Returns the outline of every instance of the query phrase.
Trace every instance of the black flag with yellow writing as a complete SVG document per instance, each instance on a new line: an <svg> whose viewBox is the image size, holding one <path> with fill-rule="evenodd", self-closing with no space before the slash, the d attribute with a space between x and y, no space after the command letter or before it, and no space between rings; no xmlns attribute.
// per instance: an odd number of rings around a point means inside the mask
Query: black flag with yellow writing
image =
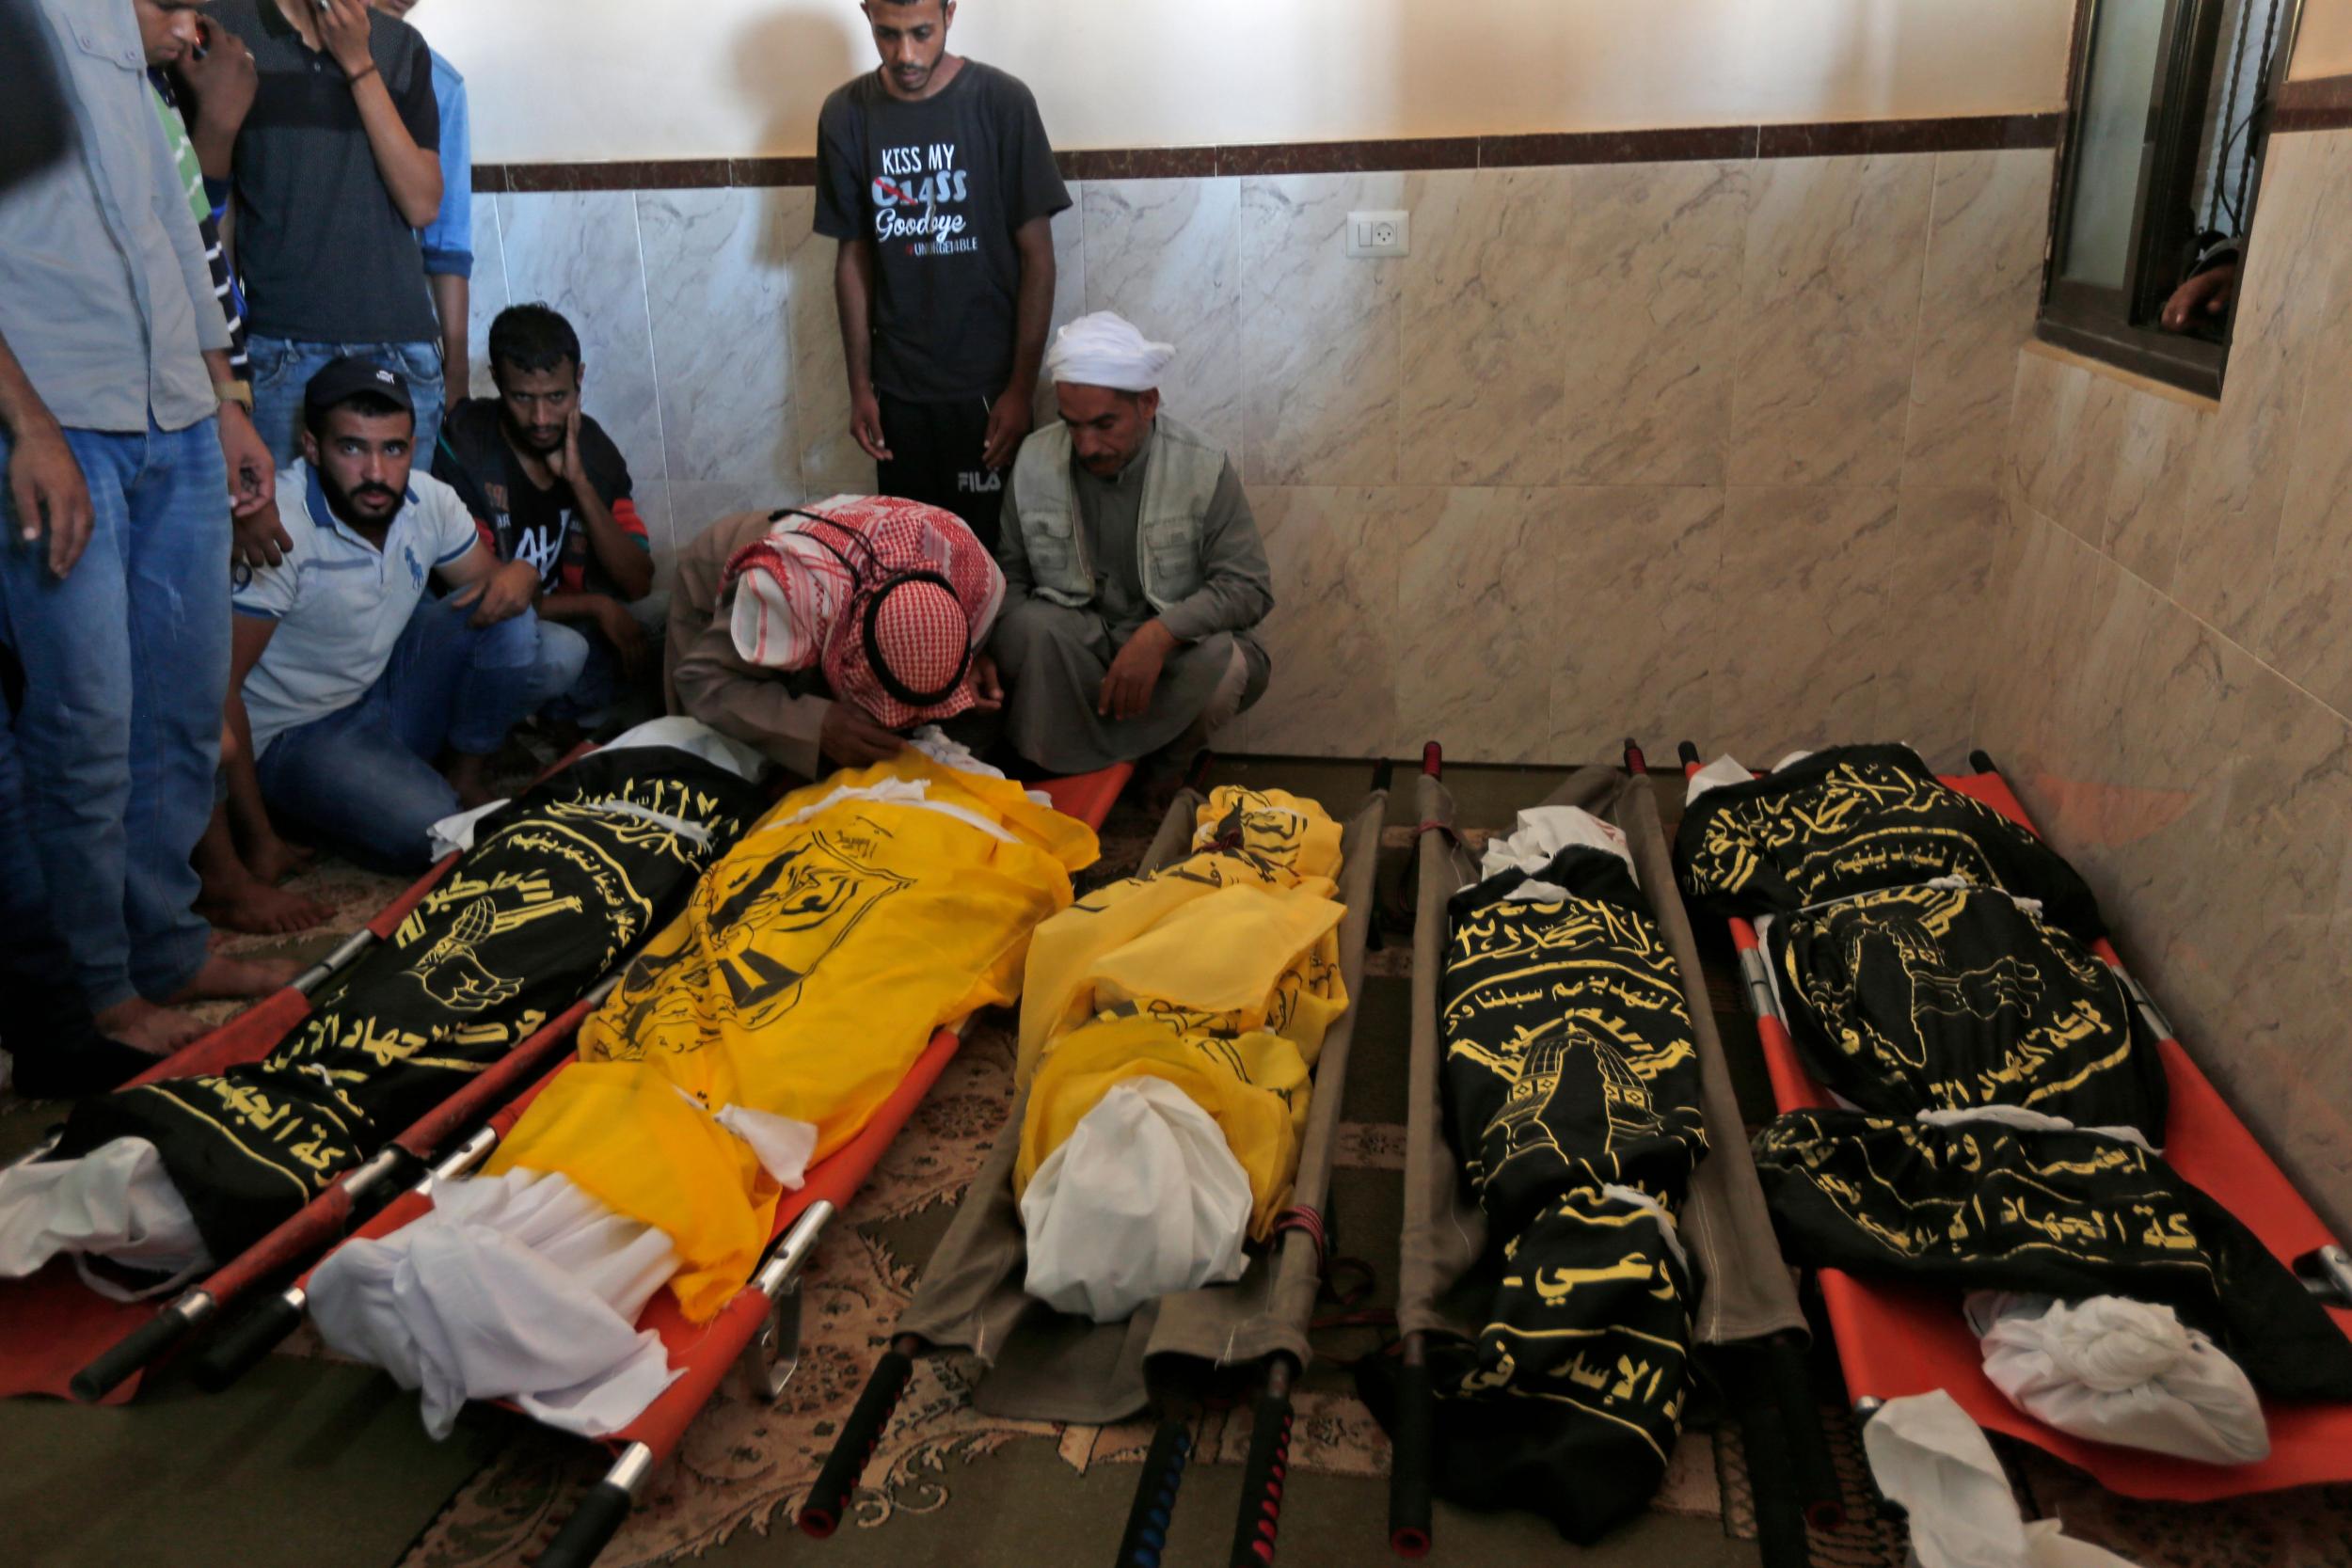
<svg viewBox="0 0 2352 1568"><path fill-rule="evenodd" d="M1788 1261L1874 1277L2076 1299L2106 1293L2170 1307L2183 1322L2210 1335L2265 1393L2283 1398L2352 1399L2352 1348L2325 1309L2240 1222L2148 1149L2125 1139L2082 1131L2022 1131L1984 1119L1948 1125L1886 1120L1849 1111L1799 1111L1776 1119L1756 1140L1756 1162Z"/></svg>
<svg viewBox="0 0 2352 1568"><path fill-rule="evenodd" d="M212 1077L170 1079L80 1102L51 1158L76 1158L119 1137L151 1141L216 1260L240 1253L581 996L680 905L707 865L735 841L760 805L755 786L685 752L655 747L602 752L577 760L477 826L474 846L387 941L356 963L264 1061Z"/></svg>
<svg viewBox="0 0 2352 1568"><path fill-rule="evenodd" d="M1708 790L1689 805L1676 836L1675 859L1682 887L1695 904L1724 917L1783 913L1870 891L1950 878L2041 900L2051 922L2089 941L2105 931L2092 893L2064 859L2002 813L1941 782L1912 749L1899 745L1860 745L1826 749L1762 778Z"/></svg>
<svg viewBox="0 0 2352 1568"><path fill-rule="evenodd" d="M1570 1537L1587 1541L1644 1505L1661 1481L1690 1388L1691 1317L1696 1288L1671 1221L1705 1147L1697 1055L1676 966L1644 896L1619 857L1578 847L1562 851L1535 878L1554 890L1522 902L1508 897L1531 879L1508 872L1455 895L1441 992L1446 1111L1453 1142L1502 1251L1498 1283L1476 1342L1432 1347L1433 1378L1440 1392L1438 1485L1444 1496L1476 1506L1538 1506Z"/></svg>

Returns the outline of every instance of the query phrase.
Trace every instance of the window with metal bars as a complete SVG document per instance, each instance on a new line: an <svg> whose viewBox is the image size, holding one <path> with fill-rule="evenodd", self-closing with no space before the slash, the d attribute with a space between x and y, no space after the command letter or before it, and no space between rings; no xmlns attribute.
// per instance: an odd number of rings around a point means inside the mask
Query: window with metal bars
<svg viewBox="0 0 2352 1568"><path fill-rule="evenodd" d="M2217 394L2225 366L2246 237L2250 230L2270 103L2289 57L2300 0L2082 0L2039 330L2042 339L2193 390Z"/></svg>

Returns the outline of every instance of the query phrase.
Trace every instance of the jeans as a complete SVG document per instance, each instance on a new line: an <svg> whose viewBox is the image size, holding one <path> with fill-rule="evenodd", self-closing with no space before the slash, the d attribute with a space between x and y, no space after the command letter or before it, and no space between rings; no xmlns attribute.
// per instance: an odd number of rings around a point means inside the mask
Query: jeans
<svg viewBox="0 0 2352 1568"><path fill-rule="evenodd" d="M429 832L432 824L460 809L455 792L433 764L444 750L482 756L497 752L515 724L578 681L586 657L585 641L569 628L539 621L530 610L487 628L469 625L470 609L429 598L419 605L380 678L351 706L275 736L257 762L258 780L270 811L295 832L370 867L398 872L420 871L430 863Z"/></svg>
<svg viewBox="0 0 2352 1568"><path fill-rule="evenodd" d="M12 502L0 498L7 526L0 543L0 637L22 661L25 692L11 725L32 847L45 876L49 919L73 956L72 973L91 1008L102 1010L139 995L160 1000L184 987L205 961L208 926L192 912L199 886L189 859L210 817L230 649L228 562L230 537L226 469L213 420L179 432L65 433L89 490L95 521L87 552L62 581L48 571L45 541L24 544ZM0 467L9 458L9 442L0 436Z"/></svg>
<svg viewBox="0 0 2352 1568"><path fill-rule="evenodd" d="M406 380L415 407L416 426L413 448L416 471L429 471L444 411L445 390L439 346L436 342L337 344L293 341L255 335L248 340L256 427L281 469L301 455L305 393L310 379L330 361L345 356L370 360L401 373Z"/></svg>

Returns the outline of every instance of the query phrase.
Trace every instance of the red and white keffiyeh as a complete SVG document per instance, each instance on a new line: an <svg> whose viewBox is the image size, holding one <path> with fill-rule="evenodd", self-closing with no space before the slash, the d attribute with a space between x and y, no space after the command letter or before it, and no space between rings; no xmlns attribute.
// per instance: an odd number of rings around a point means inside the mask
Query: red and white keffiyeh
<svg viewBox="0 0 2352 1568"><path fill-rule="evenodd" d="M902 499L844 495L806 507L829 522L789 513L776 518L770 534L739 551L726 566L723 582L736 590L728 626L739 655L760 667L794 671L820 666L836 697L855 702L886 727L897 729L951 718L977 701L977 678L969 670L945 700L914 706L891 695L870 660L864 635L867 605L877 589L909 572L936 572L953 590L928 581L903 584L884 594L875 626L876 641L898 686L916 691L934 691L951 682L967 654L982 648L1003 603L1005 579L993 558L961 519L942 509Z"/></svg>

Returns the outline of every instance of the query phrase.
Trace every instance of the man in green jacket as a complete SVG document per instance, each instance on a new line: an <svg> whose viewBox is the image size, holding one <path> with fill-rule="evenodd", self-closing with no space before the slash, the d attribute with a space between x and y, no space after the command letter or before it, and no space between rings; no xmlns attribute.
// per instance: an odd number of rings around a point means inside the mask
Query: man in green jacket
<svg viewBox="0 0 2352 1568"><path fill-rule="evenodd" d="M1006 484L998 561L1007 580L1006 604L991 644L1007 691L1006 739L1025 759L1053 773L1074 773L1153 756L1181 768L1215 730L1258 699L1269 683L1269 657L1253 633L1275 603L1263 545L1233 465L1216 445L1161 410L1157 380L1175 353L1110 311L1073 321L1057 334L1044 366L1055 386L1062 420L1028 436Z"/></svg>

